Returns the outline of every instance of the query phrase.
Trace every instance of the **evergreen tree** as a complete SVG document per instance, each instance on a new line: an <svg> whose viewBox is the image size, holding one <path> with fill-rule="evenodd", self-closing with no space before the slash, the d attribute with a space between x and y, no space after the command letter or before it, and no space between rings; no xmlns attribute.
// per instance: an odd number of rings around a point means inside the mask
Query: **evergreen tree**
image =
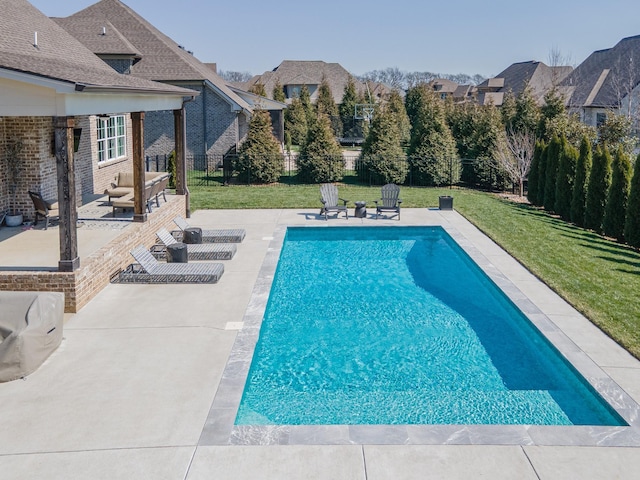
<svg viewBox="0 0 640 480"><path fill-rule="evenodd" d="M266 89L265 88L264 84L258 82L254 84L250 87L249 92L263 97L267 97Z"/></svg>
<svg viewBox="0 0 640 480"><path fill-rule="evenodd" d="M554 209L564 220L569 221L571 216L571 203L574 183L579 152L576 148L569 144L566 138L562 137L557 179L556 181L555 204Z"/></svg>
<svg viewBox="0 0 640 480"><path fill-rule="evenodd" d="M611 182L611 156L607 148L603 148L598 146L593 157L592 167L587 188L587 195L585 217L585 227L593 230L598 233L602 233L602 224L604 216L606 201Z"/></svg>
<svg viewBox="0 0 640 480"><path fill-rule="evenodd" d="M542 207L544 204L544 199L546 179L547 161L548 153L549 149L549 145L542 142L542 149L540 155L538 170L538 182L537 193L536 197L537 201L536 205Z"/></svg>
<svg viewBox="0 0 640 480"><path fill-rule="evenodd" d="M355 114L355 106L359 102L354 80L350 75L349 77L343 95L342 100L338 108L340 117L343 125L343 135L347 137L357 137L356 132L354 116Z"/></svg>
<svg viewBox="0 0 640 480"><path fill-rule="evenodd" d="M556 183L558 172L559 158L562 146L561 138L553 137L547 148L546 163L546 173L544 192L544 201L543 205L545 210L550 211L554 211L555 205Z"/></svg>
<svg viewBox="0 0 640 480"><path fill-rule="evenodd" d="M278 140L273 135L270 115L266 110L255 109L250 123L246 139L239 149L238 156L234 169L239 172L240 179L248 183L270 183L278 181L283 171L283 161Z"/></svg>
<svg viewBox="0 0 640 480"><path fill-rule="evenodd" d="M310 127L312 122L315 120L316 114L313 105L311 104L310 93L308 89L307 85L303 84L300 90L299 98L304 110L306 117L308 127Z"/></svg>
<svg viewBox="0 0 640 480"><path fill-rule="evenodd" d="M603 230L605 235L612 237L620 242L624 242L624 229L630 188L632 169L631 162L628 156L624 151L621 144L617 149L612 166L612 176L611 185L608 194L603 222Z"/></svg>
<svg viewBox="0 0 640 480"><path fill-rule="evenodd" d="M339 116L337 107L329 84L326 78L323 76L318 92L318 97L316 103L316 110L318 115L322 114L327 115L330 121L334 136L339 137L342 135L342 123Z"/></svg>
<svg viewBox="0 0 640 480"><path fill-rule="evenodd" d="M638 155L636 159L634 170L631 183L626 215L624 234L625 239L628 244L636 248L640 247L640 155Z"/></svg>
<svg viewBox="0 0 640 480"><path fill-rule="evenodd" d="M398 123L401 145L408 144L410 140L410 135L411 127L404 103L404 101L400 94L397 90L393 90L387 99L387 107L390 112L395 115L395 119Z"/></svg>
<svg viewBox="0 0 640 480"><path fill-rule="evenodd" d="M534 133L536 132L540 116L540 110L534 98L530 87L527 85L516 100L516 104L515 115L511 122L511 125L507 125L507 127L512 127L513 131L518 132L526 131Z"/></svg>
<svg viewBox="0 0 640 480"><path fill-rule="evenodd" d="M552 125L556 124L557 119L566 115L566 111L564 99L560 93L556 88L552 88L544 95L544 105L540 109L540 116L537 131L537 137L548 141L554 135L561 135L565 132L549 131Z"/></svg>
<svg viewBox="0 0 640 480"><path fill-rule="evenodd" d="M544 149L544 145L539 139L536 144L532 161L528 177L527 197L530 203L534 205L538 205L539 177L539 171L542 153Z"/></svg>
<svg viewBox="0 0 640 480"><path fill-rule="evenodd" d="M329 119L326 115L320 114L309 128L306 141L302 147L300 153L297 163L299 173L303 181L315 183L335 182L342 179L344 172L344 162L341 149L339 145L336 141L332 131Z"/></svg>
<svg viewBox="0 0 640 480"><path fill-rule="evenodd" d="M514 120L516 116L516 98L512 91L509 89L504 95L502 104L500 108L502 118L502 122L507 129L512 128L513 129Z"/></svg>
<svg viewBox="0 0 640 480"><path fill-rule="evenodd" d="M423 185L440 185L458 182L460 173L458 157L454 138L446 121L443 102L437 97L434 91L425 84L422 84L409 90L405 102L408 114L412 122L411 138L408 152L410 156L410 165L416 182Z"/></svg>
<svg viewBox="0 0 640 480"><path fill-rule="evenodd" d="M587 137L583 137L580 148L580 152L577 164L572 197L571 210L571 221L580 227L584 227L587 191L587 185L592 165L592 152L591 143Z"/></svg>
<svg viewBox="0 0 640 480"><path fill-rule="evenodd" d="M308 128L307 116L305 108L299 98L294 98L289 106L285 111L285 133L289 133L292 144L297 145L302 145L306 140Z"/></svg>
<svg viewBox="0 0 640 480"><path fill-rule="evenodd" d="M285 103L286 99L286 98L283 87L280 82L277 78L273 88L272 93L273 100L280 102Z"/></svg>
<svg viewBox="0 0 640 480"><path fill-rule="evenodd" d="M382 184L391 183L400 184L404 182L407 172L407 168L404 151L402 145L402 126L403 122L402 115L404 114L404 120L408 123L402 102L400 100L401 112L395 103L389 102L374 116L360 155L359 162L363 167L359 170L368 175L367 180ZM374 178L369 177L374 174Z"/></svg>

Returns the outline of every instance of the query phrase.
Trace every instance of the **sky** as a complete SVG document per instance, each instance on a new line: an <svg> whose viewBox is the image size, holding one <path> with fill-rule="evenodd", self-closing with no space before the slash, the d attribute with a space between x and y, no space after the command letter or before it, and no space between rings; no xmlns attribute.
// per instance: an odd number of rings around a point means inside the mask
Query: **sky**
<svg viewBox="0 0 640 480"><path fill-rule="evenodd" d="M320 2L245 0L238 2L207 0L127 0L123 2L203 62L217 63L218 70L261 74L276 67L284 60L319 60L338 63L354 75L395 67L404 72L425 72L495 76L513 63L534 60L550 63L551 53L555 52L565 60L563 64L576 66L594 51L612 47L623 38L640 34L640 25L637 21L637 2L632 0L538 0L534 2L496 0L489 2L466 0L435 2L415 0L350 0L325 0ZM34 6L50 17L66 17L93 4L98 0L30 0Z"/></svg>

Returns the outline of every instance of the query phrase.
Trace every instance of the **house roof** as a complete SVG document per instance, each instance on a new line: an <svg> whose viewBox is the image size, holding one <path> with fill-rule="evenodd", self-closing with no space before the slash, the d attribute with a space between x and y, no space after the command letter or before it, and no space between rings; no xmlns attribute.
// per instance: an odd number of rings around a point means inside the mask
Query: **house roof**
<svg viewBox="0 0 640 480"><path fill-rule="evenodd" d="M273 89L278 81L282 86L291 85L319 85L325 77L336 103L341 103L349 77L353 78L358 93L365 93L368 86L354 77L338 63L329 63L322 61L302 61L286 60L274 69L255 76L247 82L242 84L242 88L249 89L257 83L263 84L269 98L272 98ZM380 95L389 91L388 87L383 87L381 83L370 87ZM315 99L315 93L311 99Z"/></svg>
<svg viewBox="0 0 640 480"><path fill-rule="evenodd" d="M215 71L200 61L189 52L151 24L129 7L119 0L102 0L64 19L55 19L80 41L91 48L93 52L101 55L122 54L119 50L128 44L141 56L140 60L131 71L131 76L167 83L192 82L206 82L234 108L251 113L251 106L227 86L223 79L218 76ZM112 29L108 29L107 35L100 35L104 25L111 25Z"/></svg>
<svg viewBox="0 0 640 480"><path fill-rule="evenodd" d="M123 93L127 92L184 95L192 95L192 92L182 88L118 74L62 28L25 0L0 0L0 8L4 14L0 18L0 69L25 74L31 78L36 77L57 81L72 85L76 91L115 90Z"/></svg>
<svg viewBox="0 0 640 480"><path fill-rule="evenodd" d="M622 39L614 47L594 52L577 67L563 82L564 86L573 87L573 93L568 104L575 107L598 107L602 108L619 107L620 103L640 82L640 35Z"/></svg>
<svg viewBox="0 0 640 480"><path fill-rule="evenodd" d="M446 93L453 94L458 87L458 83L447 79L439 78L430 82L434 90L441 93Z"/></svg>
<svg viewBox="0 0 640 480"><path fill-rule="evenodd" d="M505 93L510 90L516 96L521 94L528 85L534 98L538 103L542 103L545 94L553 85L557 85L572 71L572 67L565 66L555 67L550 67L542 62L534 61L527 61L512 64L506 69L495 77L488 79L481 83L478 87L480 94L492 92L495 93ZM487 99L491 98L495 105L501 105L503 96L489 95Z"/></svg>

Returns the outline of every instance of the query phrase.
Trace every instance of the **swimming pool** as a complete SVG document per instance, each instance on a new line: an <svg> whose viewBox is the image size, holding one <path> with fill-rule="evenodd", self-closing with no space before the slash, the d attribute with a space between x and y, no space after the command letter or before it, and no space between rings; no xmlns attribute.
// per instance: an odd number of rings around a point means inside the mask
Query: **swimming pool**
<svg viewBox="0 0 640 480"><path fill-rule="evenodd" d="M301 228L288 229L235 425L436 424L626 425L623 420L604 402L440 227L359 227Z"/></svg>

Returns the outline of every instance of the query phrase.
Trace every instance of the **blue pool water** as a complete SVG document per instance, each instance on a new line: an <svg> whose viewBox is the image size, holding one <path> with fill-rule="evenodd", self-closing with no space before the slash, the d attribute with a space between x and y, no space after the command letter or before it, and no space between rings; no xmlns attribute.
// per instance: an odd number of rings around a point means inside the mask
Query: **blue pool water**
<svg viewBox="0 0 640 480"><path fill-rule="evenodd" d="M437 424L625 425L624 421L587 384L441 227L355 227L312 228L288 228L237 418L236 425Z"/></svg>

